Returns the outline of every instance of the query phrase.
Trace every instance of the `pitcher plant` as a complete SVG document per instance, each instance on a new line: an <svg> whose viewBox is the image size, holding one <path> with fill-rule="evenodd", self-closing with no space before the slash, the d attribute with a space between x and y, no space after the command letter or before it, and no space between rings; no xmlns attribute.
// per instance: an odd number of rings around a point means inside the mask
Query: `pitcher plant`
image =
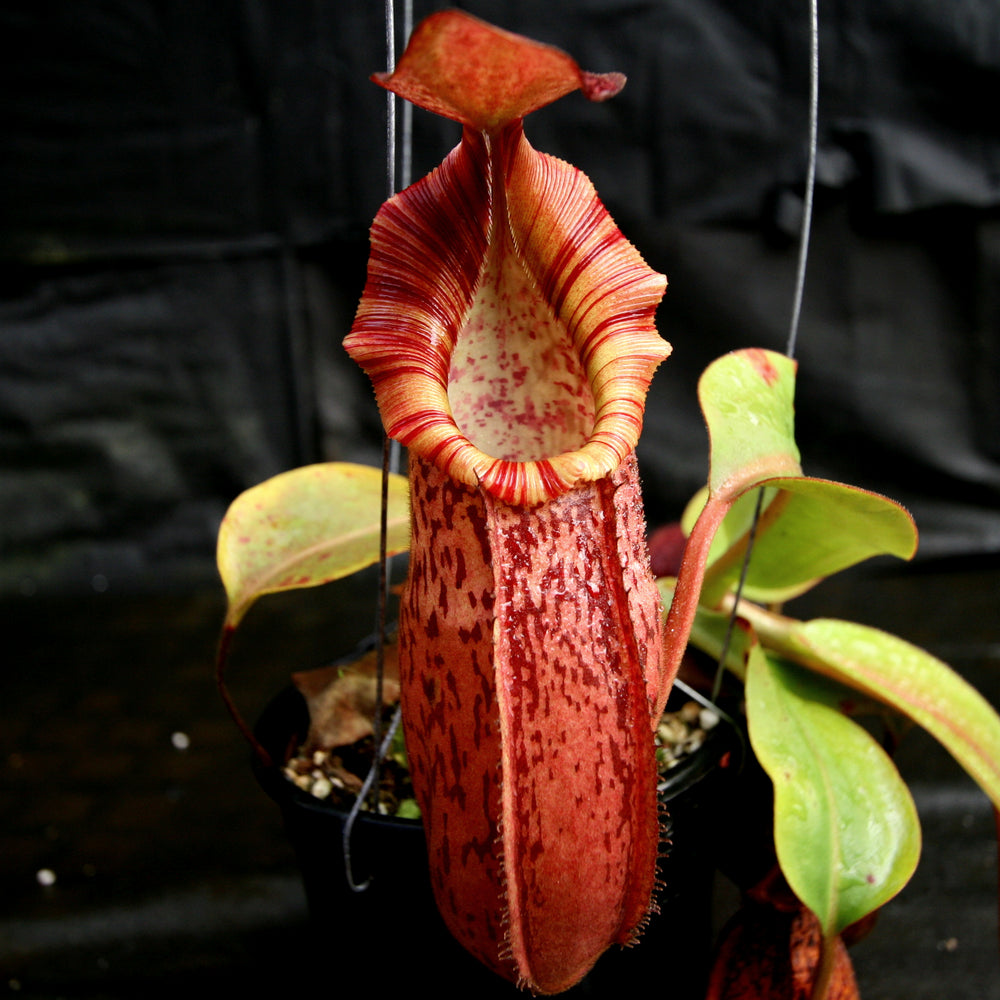
<svg viewBox="0 0 1000 1000"><path fill-rule="evenodd" d="M845 974L841 932L889 899L910 878L919 850L919 828L909 795L888 759L847 716L847 688L915 720L940 738L1000 806L1000 718L946 666L892 637L839 622L798 623L773 608L831 573L878 553L910 558L917 537L909 514L886 498L803 475L792 431L795 364L758 348L735 352L710 366L699 387L712 444L708 488L685 519L686 547L675 578L653 579L635 453L651 378L670 350L653 325L666 284L622 235L581 171L530 146L522 124L527 114L576 90L600 102L622 89L623 75L585 73L567 54L454 11L442 11L417 27L395 71L372 78L391 92L462 125L461 141L435 171L383 204L372 227L367 283L345 347L371 378L386 433L408 449L409 482L390 476L385 552L410 552L398 632L400 698L408 759L426 836L434 898L452 934L488 967L534 993L555 994L577 983L610 945L635 943L653 908L660 838L654 732L690 638L746 683L751 744L775 783L775 834L781 871L817 929L809 947L819 991ZM373 562L379 550L377 471L333 462L292 471L248 491L234 502L220 530L218 560L230 602L218 658L220 682L233 631L260 594L327 582ZM756 972L739 955L735 980L717 972L713 997L750 996ZM750 528L749 502L765 488L759 523ZM752 572L740 571L751 539L757 539Z"/></svg>
<svg viewBox="0 0 1000 1000"><path fill-rule="evenodd" d="M401 701L411 771L428 841L433 886L440 911L453 934L487 965L537 992L556 993L577 982L609 944L631 942L649 911L659 840L651 707L663 683L661 606L649 565L635 455L647 387L670 347L656 334L652 319L666 284L625 240L581 171L531 148L522 128L524 115L578 88L594 101L617 94L624 77L587 74L563 53L448 10L420 25L393 75L376 77L382 87L463 125L462 142L433 173L383 205L372 228L368 281L346 349L371 377L387 433L408 447L412 540L399 626Z"/></svg>

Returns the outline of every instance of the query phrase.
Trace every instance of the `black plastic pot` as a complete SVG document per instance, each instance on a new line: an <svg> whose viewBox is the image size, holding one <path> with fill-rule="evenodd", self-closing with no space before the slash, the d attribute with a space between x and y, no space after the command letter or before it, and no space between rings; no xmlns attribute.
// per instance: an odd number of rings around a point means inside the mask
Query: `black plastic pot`
<svg viewBox="0 0 1000 1000"><path fill-rule="evenodd" d="M435 998L468 997L486 1000L525 996L468 955L452 938L435 908L427 867L421 822L362 814L355 823L351 840L352 868L356 882L369 881L367 890L355 893L348 885L341 846L345 813L297 788L283 776L280 766L265 768L255 758L255 771L263 788L279 806L300 866L313 923L323 947L338 954L336 981L350 988L370 987L378 969L399 985L409 978L432 989ZM637 947L606 952L585 980L564 995L570 997L619 998L626 989L659 983L670 1000L703 1000L712 945L711 902L715 866L712 831L719 823L719 807L731 779L734 738L725 725L714 728L702 748L671 771L661 796L668 844L660 865L659 913L652 917ZM290 687L269 704L256 727L256 736L276 761L283 761L300 744L308 728L308 713L302 695Z"/></svg>

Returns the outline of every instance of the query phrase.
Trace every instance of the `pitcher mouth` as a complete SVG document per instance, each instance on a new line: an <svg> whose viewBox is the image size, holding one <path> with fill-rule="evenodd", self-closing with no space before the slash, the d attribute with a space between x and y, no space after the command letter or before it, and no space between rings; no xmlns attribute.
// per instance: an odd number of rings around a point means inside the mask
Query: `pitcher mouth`
<svg viewBox="0 0 1000 1000"><path fill-rule="evenodd" d="M653 318L667 279L650 269L612 221L586 176L568 164L533 150L518 119L491 136L466 128L461 143L435 172L386 203L374 224L368 284L346 347L372 378L387 433L465 485L482 488L508 503L533 506L616 470L638 443L646 394L655 368L671 350L656 332Z"/></svg>

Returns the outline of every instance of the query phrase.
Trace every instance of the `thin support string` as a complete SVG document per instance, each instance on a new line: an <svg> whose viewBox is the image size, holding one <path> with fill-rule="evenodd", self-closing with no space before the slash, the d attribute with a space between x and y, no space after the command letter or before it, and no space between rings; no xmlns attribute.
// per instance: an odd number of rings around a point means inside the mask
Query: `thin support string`
<svg viewBox="0 0 1000 1000"><path fill-rule="evenodd" d="M376 683L375 704L372 723L375 754L369 772L345 822L342 837L342 848L346 879L349 886L355 892L365 891L371 882L370 878L358 883L354 877L351 855L351 839L355 822L369 793L373 795L372 809L377 812L378 780L382 763L390 746L401 715L397 709L387 734L383 737L382 710L384 683L384 651L387 635L387 608L390 589L391 567L387 552L388 516L388 488L390 471L396 471L399 464L399 445L383 435L380 517L379 572L376 614ZM391 198L396 192L396 97L387 90L386 115L386 163L387 197ZM395 14L393 0L385 0L385 36L387 72L391 74L395 67ZM412 7L407 0L404 29L407 38L412 30ZM404 160L404 172L409 170L410 154L406 148ZM403 141L407 148L411 141L408 135Z"/></svg>
<svg viewBox="0 0 1000 1000"><path fill-rule="evenodd" d="M400 190L408 187L412 180L413 119L413 105L408 101L404 101L402 107L402 130L400 152ZM403 9L403 37L408 39L412 33L413 27L413 0L404 0Z"/></svg>
<svg viewBox="0 0 1000 1000"><path fill-rule="evenodd" d="M408 101L402 101L402 123L399 144L399 157L400 165L398 190L404 190L412 183L413 138L413 105ZM413 0L404 0L402 30L404 39L409 39L413 29ZM394 473L400 472L401 456L401 446L394 440L390 443L389 470ZM395 169L395 155L387 164L387 173L391 178ZM396 150L395 128L391 139L387 138L387 145ZM390 95L390 104L395 107L394 95ZM390 196L397 192L391 191Z"/></svg>
<svg viewBox="0 0 1000 1000"><path fill-rule="evenodd" d="M391 198L396 192L395 182L396 166L396 97L391 91L386 91L386 164L387 198ZM385 36L387 73L391 74L395 67L395 20L393 0L385 0Z"/></svg>
<svg viewBox="0 0 1000 1000"><path fill-rule="evenodd" d="M789 358L794 358L798 334L809 252L817 165L819 90L819 47L818 0L809 0L810 14L810 79L808 157L796 279L787 343L785 352Z"/></svg>
<svg viewBox="0 0 1000 1000"><path fill-rule="evenodd" d="M795 284L785 354L794 359L798 336L810 245L817 161L819 97L819 35L818 0L809 0L809 78L810 88L808 114L808 157ZM717 700L721 686L725 662L731 643L738 607L745 585L763 504L764 490L758 488L755 509L748 536L748 542L735 595L733 609L728 621L713 686L712 701Z"/></svg>
<svg viewBox="0 0 1000 1000"><path fill-rule="evenodd" d="M356 882L353 875L350 851L348 823L352 826L359 807L371 791L376 782L379 772L377 765L370 768L365 780L357 796L355 806L345 823L344 842L344 851L345 871L348 884L354 892L365 892L372 882L370 877L361 882ZM378 745L376 757L379 762L383 761L391 747L401 720L401 708L397 706L389 726L382 741Z"/></svg>

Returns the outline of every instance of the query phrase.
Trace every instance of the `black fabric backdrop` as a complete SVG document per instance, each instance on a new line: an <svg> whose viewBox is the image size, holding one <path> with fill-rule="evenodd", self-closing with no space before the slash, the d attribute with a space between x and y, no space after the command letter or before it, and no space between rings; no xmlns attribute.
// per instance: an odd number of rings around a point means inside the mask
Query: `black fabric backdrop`
<svg viewBox="0 0 1000 1000"><path fill-rule="evenodd" d="M384 61L383 3L184 0L7 2L0 14L0 594L180 587L211 580L215 530L227 504L241 489L285 468L323 458L375 459L379 428L367 386L340 349L363 281L367 228L384 195L384 94L367 79ZM879 490L908 503L922 529L924 557L1000 554L1000 114L1000 6L987 0L821 0L820 182L798 357L798 428L806 470ZM527 121L530 141L586 170L625 233L671 282L658 321L674 352L654 381L640 453L651 522L672 518L705 476L706 440L695 400L695 379L710 358L741 345L785 346L806 155L808 60L806 0L512 0L461 4L488 20L568 49L587 69L626 71L629 85L613 102L593 106L574 94ZM415 112L415 177L434 166L458 139L457 125ZM441 5L416 1L417 17Z"/></svg>

